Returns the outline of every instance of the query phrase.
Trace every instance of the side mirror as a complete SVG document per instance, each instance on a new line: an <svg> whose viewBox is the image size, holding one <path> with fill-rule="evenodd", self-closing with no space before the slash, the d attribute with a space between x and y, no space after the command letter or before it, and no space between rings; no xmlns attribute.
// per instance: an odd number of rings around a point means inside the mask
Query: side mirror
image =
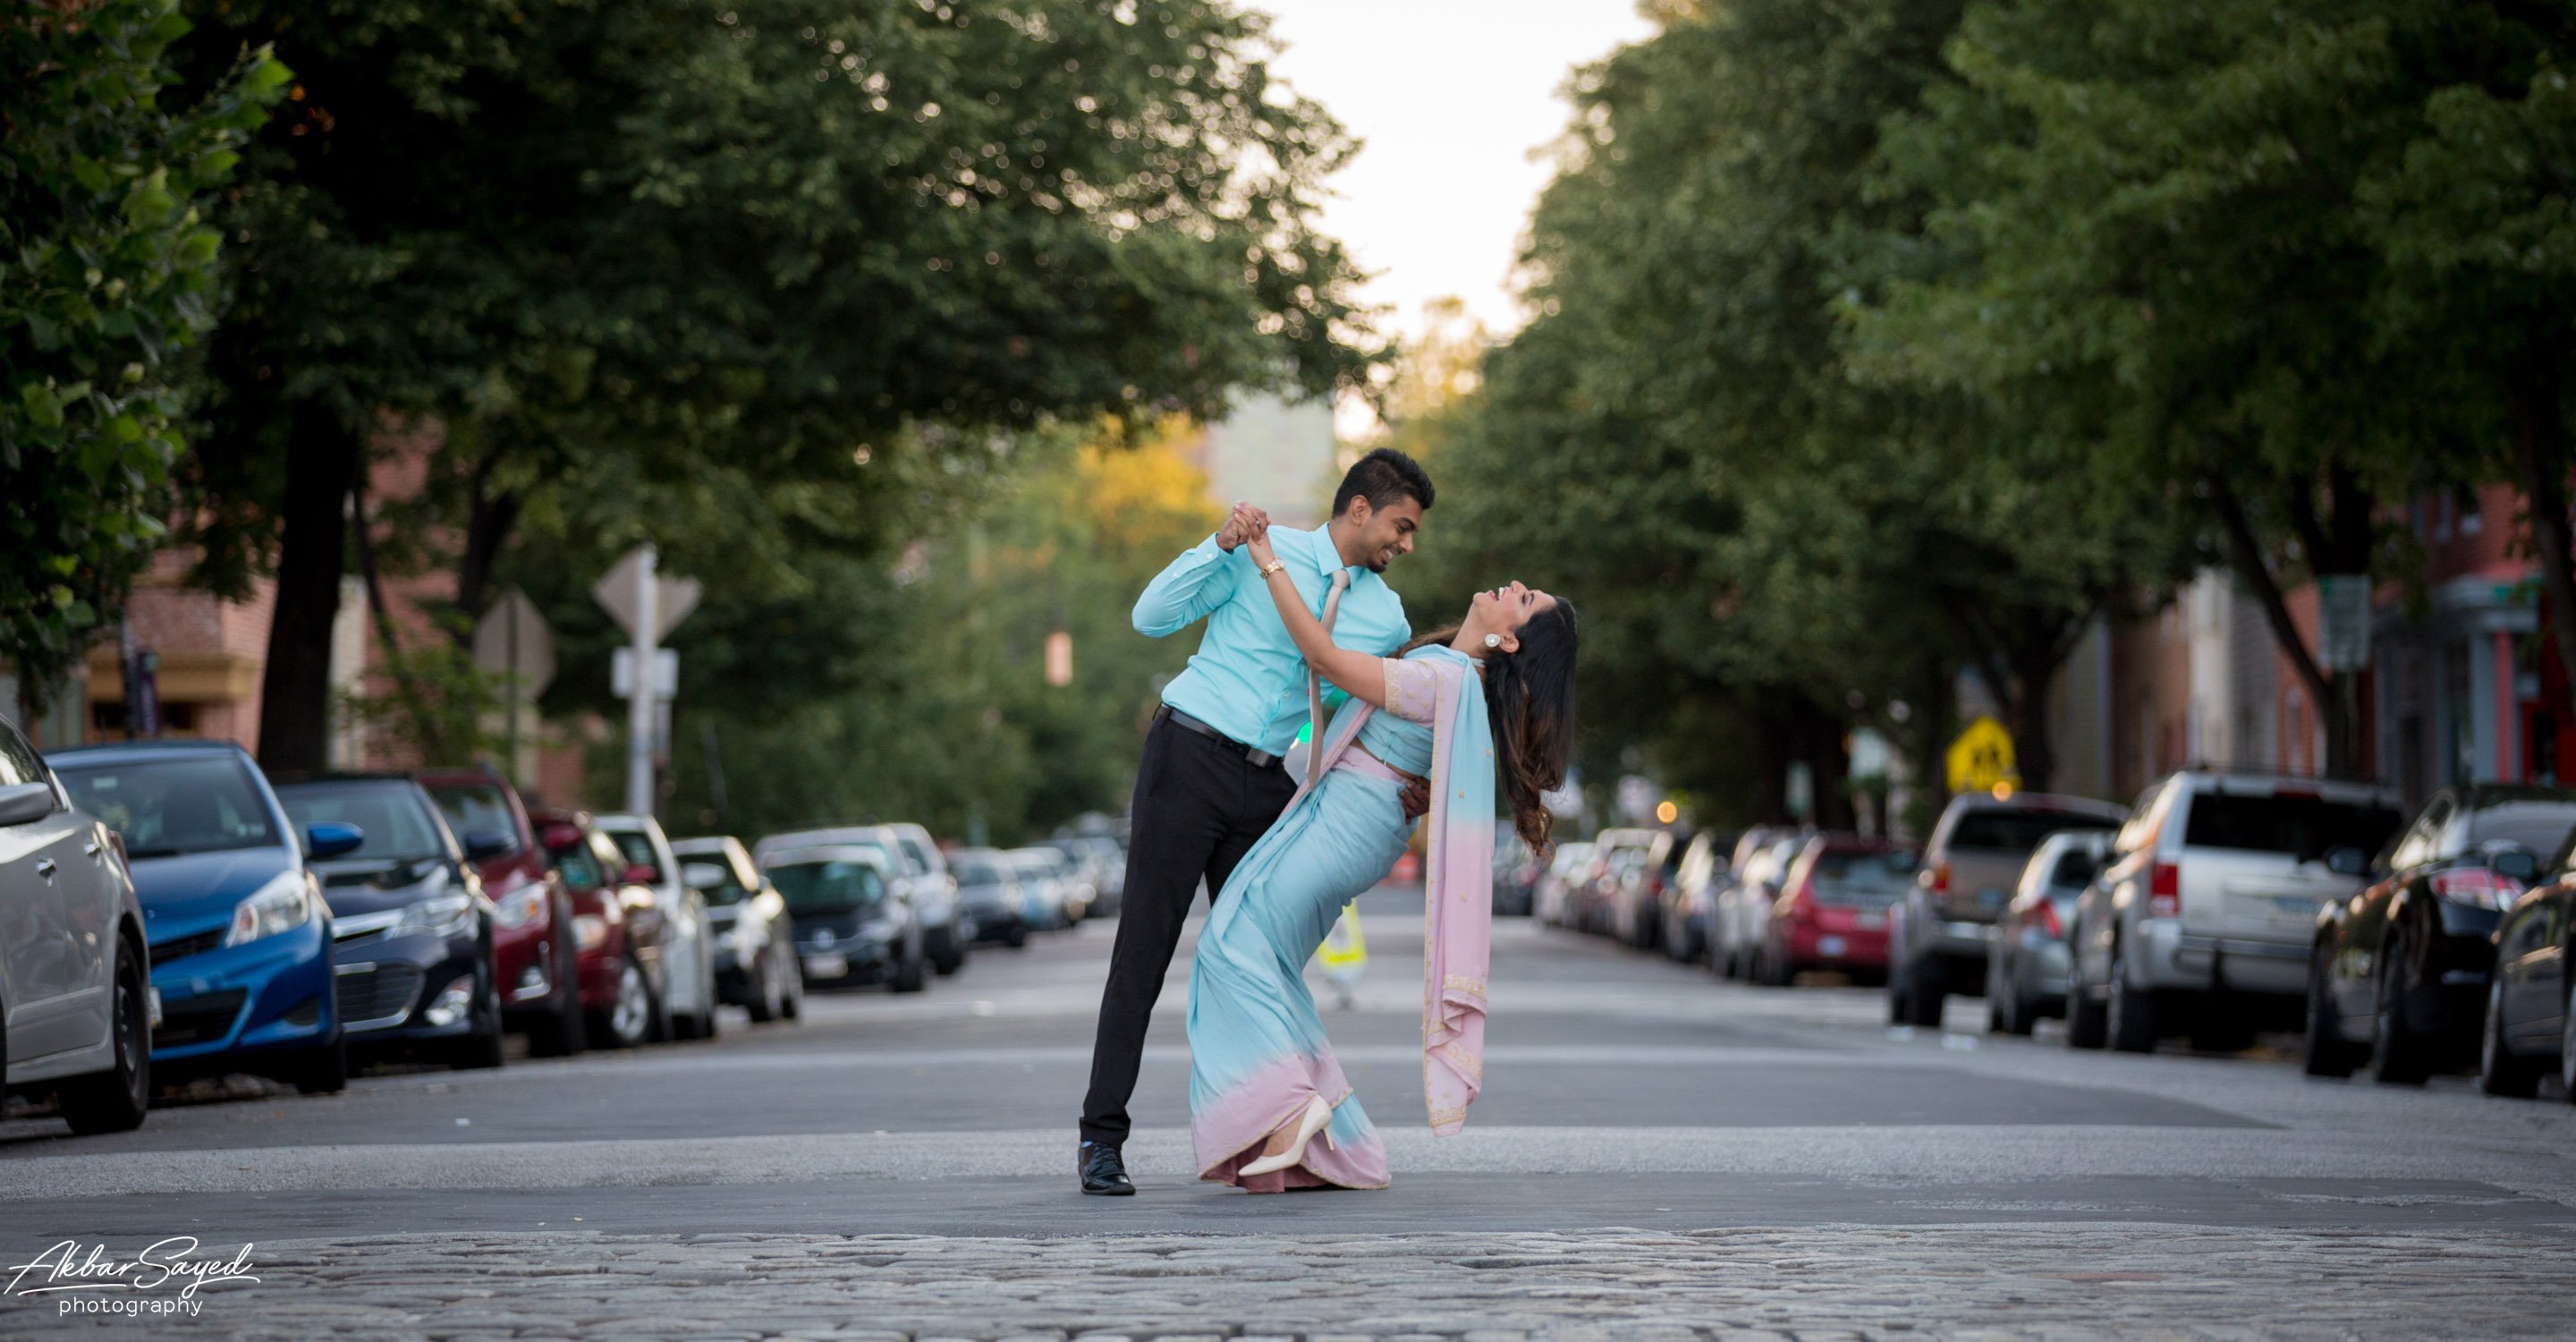
<svg viewBox="0 0 2576 1342"><path fill-rule="evenodd" d="M307 857L314 860L325 860L349 854L362 845L365 837L361 827L344 822L318 821L305 827L304 842Z"/></svg>
<svg viewBox="0 0 2576 1342"><path fill-rule="evenodd" d="M505 855L516 849L515 837L503 831L473 830L462 836L462 844L468 861L480 862Z"/></svg>
<svg viewBox="0 0 2576 1342"><path fill-rule="evenodd" d="M2327 850L2323 857L2324 862L2328 869L2336 874L2355 878L2367 876L2370 866L2370 855L2358 846L2342 845Z"/></svg>
<svg viewBox="0 0 2576 1342"><path fill-rule="evenodd" d="M34 822L52 814L55 808L55 796L50 784L38 781L0 787L0 827L18 826Z"/></svg>
<svg viewBox="0 0 2576 1342"><path fill-rule="evenodd" d="M2505 849L2492 855L2490 865L2495 872L2526 886L2533 884L2539 873L2539 859L2529 851L2518 847Z"/></svg>

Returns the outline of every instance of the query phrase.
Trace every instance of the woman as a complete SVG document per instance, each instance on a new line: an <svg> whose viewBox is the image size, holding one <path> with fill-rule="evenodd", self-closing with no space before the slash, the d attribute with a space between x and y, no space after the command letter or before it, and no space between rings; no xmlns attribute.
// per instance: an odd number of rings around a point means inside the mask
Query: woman
<svg viewBox="0 0 2576 1342"><path fill-rule="evenodd" d="M1425 1080L1432 1129L1442 1136L1456 1133L1480 1084L1497 760L1516 831L1535 853L1545 849L1550 819L1539 797L1562 783L1570 741L1576 622L1571 605L1517 583L1475 595L1465 621L1385 659L1336 647L1301 599L1263 534L1245 545L1308 665L1352 695L1318 745L1303 788L1228 879L1197 942L1189 1006L1194 1144L1202 1178L1267 1193L1302 1187L1380 1188L1390 1180L1383 1148L1335 1061L1301 971L1346 903L1385 877L1410 835L1397 798L1411 777L1428 777L1432 800L1425 902Z"/></svg>

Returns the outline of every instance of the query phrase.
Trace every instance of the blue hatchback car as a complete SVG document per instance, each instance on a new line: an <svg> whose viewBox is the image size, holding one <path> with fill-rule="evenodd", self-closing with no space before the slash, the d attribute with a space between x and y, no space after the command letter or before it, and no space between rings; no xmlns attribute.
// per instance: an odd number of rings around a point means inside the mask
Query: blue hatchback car
<svg viewBox="0 0 2576 1342"><path fill-rule="evenodd" d="M364 836L350 825L316 825L299 834L250 755L232 743L186 741L78 747L46 756L77 805L102 819L121 836L145 918L153 984L162 1000L162 1020L152 1033L152 1066L156 1081L237 1072L269 1076L309 1094L342 1090L347 1073L334 977L332 920L308 861L350 851Z"/></svg>

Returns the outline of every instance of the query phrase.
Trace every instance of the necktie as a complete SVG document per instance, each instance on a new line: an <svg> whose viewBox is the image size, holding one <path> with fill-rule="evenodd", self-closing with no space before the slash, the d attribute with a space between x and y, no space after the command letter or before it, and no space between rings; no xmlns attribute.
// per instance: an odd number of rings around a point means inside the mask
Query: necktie
<svg viewBox="0 0 2576 1342"><path fill-rule="evenodd" d="M1319 757L1327 724L1323 714L1320 675L1310 667L1308 679L1311 725L1310 743L1307 757L1311 777L1312 761ZM1334 570L1320 621L1327 634L1332 631L1341 597L1350 580L1348 567Z"/></svg>

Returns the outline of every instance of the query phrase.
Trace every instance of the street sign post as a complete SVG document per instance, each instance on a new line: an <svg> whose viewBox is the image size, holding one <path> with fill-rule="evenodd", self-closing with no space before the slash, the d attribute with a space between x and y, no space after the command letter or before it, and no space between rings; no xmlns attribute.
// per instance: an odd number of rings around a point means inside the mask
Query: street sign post
<svg viewBox="0 0 2576 1342"><path fill-rule="evenodd" d="M658 641L695 607L701 587L694 579L660 577L656 572L658 557L655 547L647 543L630 551L592 588L594 597L633 638L628 652L630 685L633 667L653 667L661 681ZM651 814L654 808L655 756L659 704L665 702L659 694L629 694L626 808L635 814ZM676 662L674 658L671 677L675 691Z"/></svg>

